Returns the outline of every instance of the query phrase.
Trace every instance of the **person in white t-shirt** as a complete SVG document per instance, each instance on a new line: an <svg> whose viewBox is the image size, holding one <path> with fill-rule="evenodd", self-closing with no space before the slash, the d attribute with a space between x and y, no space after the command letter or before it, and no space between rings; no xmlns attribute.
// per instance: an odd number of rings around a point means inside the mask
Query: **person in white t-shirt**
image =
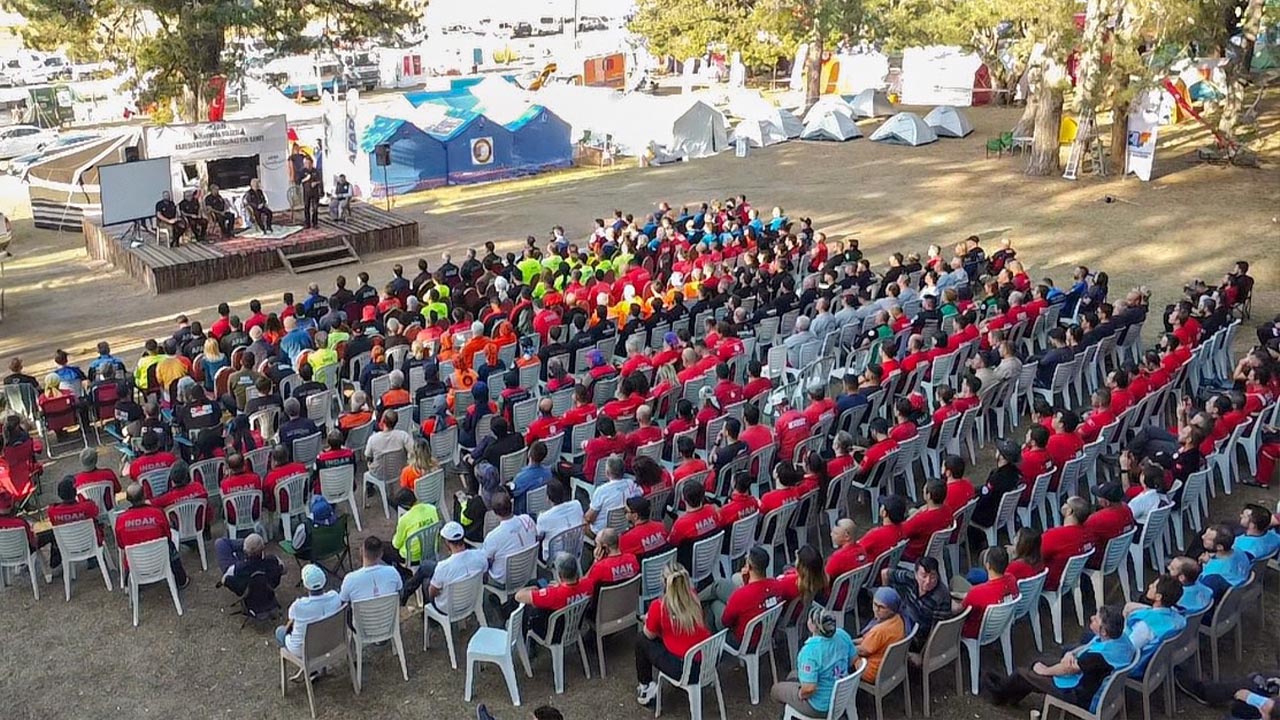
<svg viewBox="0 0 1280 720"><path fill-rule="evenodd" d="M442 597L450 584L484 573L488 568L488 562L483 551L469 548L464 540L465 532L459 523L451 521L442 528L441 534L450 553L448 557L435 564L430 575L427 593L429 600L441 611L447 609L447 596Z"/></svg>
<svg viewBox="0 0 1280 720"><path fill-rule="evenodd" d="M399 594L403 586L403 581L398 571L393 567L383 562L382 558L384 549L383 542L377 536L370 536L364 540L362 547L363 566L349 573L344 577L339 595L343 603L348 603L380 597L392 594Z"/></svg>
<svg viewBox="0 0 1280 720"><path fill-rule="evenodd" d="M549 560L547 541L571 527L578 527L584 524L584 514L580 502L572 498L563 482L553 477L546 482L549 502L553 505L549 509L539 514L536 523L537 536L543 543L542 554L544 560Z"/></svg>
<svg viewBox="0 0 1280 720"><path fill-rule="evenodd" d="M392 451L403 450L406 458L411 455L413 444L412 438L407 432L397 429L398 417L397 411L393 409L383 410L378 427L378 431L372 434L367 441L364 451L369 471L379 478L388 479L382 476L382 457Z"/></svg>
<svg viewBox="0 0 1280 720"><path fill-rule="evenodd" d="M489 567L489 577L494 585L502 586L506 578L506 558L538 543L535 522L526 515L513 515L513 504L510 494L503 489L493 493L490 509L499 520L499 525L484 536L483 548Z"/></svg>
<svg viewBox="0 0 1280 720"><path fill-rule="evenodd" d="M588 525L587 532L592 537L604 527L610 510L624 507L628 498L642 494L641 490L631 479L624 477L624 467L622 458L618 456L610 456L605 463L606 482L596 488L588 509L584 515L584 520Z"/></svg>
<svg viewBox="0 0 1280 720"><path fill-rule="evenodd" d="M332 590L325 591L326 573L322 568L313 564L308 564L301 569L302 583L309 594L299 598L292 603L288 611L288 624L276 628L276 637L278 644L292 654L301 657L303 650L303 643L308 625L325 619L340 611L343 605L338 593Z"/></svg>

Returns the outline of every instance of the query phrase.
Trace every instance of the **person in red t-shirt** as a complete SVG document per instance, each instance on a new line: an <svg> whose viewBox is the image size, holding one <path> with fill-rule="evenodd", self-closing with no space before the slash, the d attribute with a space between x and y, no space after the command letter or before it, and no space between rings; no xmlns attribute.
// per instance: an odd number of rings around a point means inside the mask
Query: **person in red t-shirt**
<svg viewBox="0 0 1280 720"><path fill-rule="evenodd" d="M951 512L953 516L971 500L976 497L976 489L970 480L965 477L966 464L963 458L957 455L949 455L944 458L943 465L943 479L946 483L946 491L945 506Z"/></svg>
<svg viewBox="0 0 1280 720"><path fill-rule="evenodd" d="M1084 422L1080 425L1079 434L1084 444L1090 443L1096 440L1105 427L1115 421L1116 417L1110 409L1112 399L1110 391L1105 388L1099 388L1091 397L1091 410L1086 416Z"/></svg>
<svg viewBox="0 0 1280 720"><path fill-rule="evenodd" d="M887 419L877 417L872 419L869 425L870 434L875 442L871 446L861 453L861 458L856 452L854 457L859 463L858 475L857 479L865 481L876 465L892 450L897 447L897 443L889 436L889 428Z"/></svg>
<svg viewBox="0 0 1280 720"><path fill-rule="evenodd" d="M851 434L841 430L835 436L833 443L834 456L826 462L825 470L828 478L834 478L853 467L855 463L853 452L855 445Z"/></svg>
<svg viewBox="0 0 1280 720"><path fill-rule="evenodd" d="M835 551L826 559L825 570L829 585L834 584L836 580L846 573L861 567L873 559L855 539L857 529L853 520L845 518L838 521L830 530L830 537ZM841 605L844 601L844 597L830 599L836 604L831 606Z"/></svg>
<svg viewBox="0 0 1280 720"><path fill-rule="evenodd" d="M894 442L900 444L914 438L918 433L917 426L910 419L914 411L910 400L905 397L900 397L895 400L894 407L894 414L895 424L890 430L888 435Z"/></svg>
<svg viewBox="0 0 1280 720"><path fill-rule="evenodd" d="M1078 454L1083 447L1084 443L1076 430L1079 424L1078 416L1070 410L1063 410L1054 415L1054 431L1046 445L1046 450L1056 469L1055 475L1050 486L1051 490L1057 490L1057 482L1066 463Z"/></svg>
<svg viewBox="0 0 1280 720"><path fill-rule="evenodd" d="M695 542L719 531L717 507L705 501L705 489L700 483L690 482L681 486L680 491L685 504L686 511L677 517L667 535L668 542L677 548L677 559L688 567L692 566L692 551Z"/></svg>
<svg viewBox="0 0 1280 720"><path fill-rule="evenodd" d="M164 510L181 501L191 499L207 499L208 493L202 483L193 482L188 467L185 463L179 462L169 469L169 490L161 495L152 499L152 504L157 508Z"/></svg>
<svg viewBox="0 0 1280 720"><path fill-rule="evenodd" d="M1129 373L1123 369L1117 369L1108 375L1107 384L1111 397L1109 409L1113 416L1118 417L1134 403L1135 399L1130 389L1131 382Z"/></svg>
<svg viewBox="0 0 1280 720"><path fill-rule="evenodd" d="M588 387L584 385L577 385L574 390L574 404L562 417L561 427L567 433L575 426L584 422L589 422L597 419L598 409L593 403L592 395Z"/></svg>
<svg viewBox="0 0 1280 720"><path fill-rule="evenodd" d="M79 455L82 471L76 474L74 479L76 489L78 490L88 484L100 482L112 482L112 497L121 491L121 484L115 472L109 468L98 468L98 452L96 448L85 448Z"/></svg>
<svg viewBox="0 0 1280 720"><path fill-rule="evenodd" d="M751 490L755 483L755 478L749 473L740 473L735 476L733 491L724 505L720 507L717 513L717 521L720 528L728 531L733 524L743 518L759 512L759 501L751 494Z"/></svg>
<svg viewBox="0 0 1280 720"><path fill-rule="evenodd" d="M1015 537L1013 548L1013 554L1006 573L1019 581L1030 579L1046 569L1041 554L1042 532L1034 527L1024 527L1019 529Z"/></svg>
<svg viewBox="0 0 1280 720"><path fill-rule="evenodd" d="M686 436L679 438L676 444L676 465L673 475L673 482L677 487L687 478L698 473L707 472L708 474L703 484L707 492L714 491L715 484L714 469L709 467L705 461L697 457L695 453L695 446L693 438Z"/></svg>
<svg viewBox="0 0 1280 720"><path fill-rule="evenodd" d="M130 507L117 516L114 526L115 540L122 551L132 546L160 539L166 540L169 546L170 565L179 589L185 588L189 583L189 579L182 565L180 557L170 539L170 526L164 511L147 503L142 486L134 482L126 490L126 498Z"/></svg>
<svg viewBox="0 0 1280 720"><path fill-rule="evenodd" d="M746 629L752 620L774 607L783 603L783 583L769 576L770 554L764 547L757 545L749 549L742 571L738 576L720 580L715 587L716 598L711 605L711 617L718 627L731 630L726 641L735 648L750 647L759 641L758 637L746 638Z"/></svg>
<svg viewBox="0 0 1280 720"><path fill-rule="evenodd" d="M867 553L873 559L893 548L903 537L902 524L906 518L906 501L899 495L890 495L882 498L880 505L880 525L868 530L857 542Z"/></svg>
<svg viewBox="0 0 1280 720"><path fill-rule="evenodd" d="M626 582L640 574L640 562L634 555L620 552L619 545L619 534L615 529L606 527L596 537L593 563L584 579L591 589L593 599L598 598L601 588Z"/></svg>
<svg viewBox="0 0 1280 720"><path fill-rule="evenodd" d="M1095 493L1097 509L1090 514L1083 525L1088 532L1093 546L1097 549L1089 564L1091 568L1099 568L1108 542L1134 528L1135 524L1133 514L1125 502L1123 487L1117 482L1108 482L1099 487Z"/></svg>
<svg viewBox="0 0 1280 720"><path fill-rule="evenodd" d="M783 460L791 460L794 456L795 448L811 435L811 424L805 414L789 406L788 400L784 397L779 404L780 414L775 422L776 434L778 446L776 457Z"/></svg>
<svg viewBox="0 0 1280 720"><path fill-rule="evenodd" d="M1034 425L1028 430L1023 447L1019 467L1025 487L1021 502L1025 504L1030 501L1036 478L1053 467L1053 462L1046 448L1050 437L1050 432L1041 425Z"/></svg>
<svg viewBox="0 0 1280 720"><path fill-rule="evenodd" d="M227 455L226 460L229 475L220 482L220 492L223 498L235 492L250 491L263 491L262 481L259 476L246 466L243 456L234 452ZM235 523L235 510L227 505L226 509L228 523Z"/></svg>
<svg viewBox="0 0 1280 720"><path fill-rule="evenodd" d="M901 525L902 537L908 541L902 559L912 562L923 556L934 533L941 531L951 526L953 522L953 514L946 506L947 487L941 480L936 479L927 481L924 488L925 505L909 516Z"/></svg>
<svg viewBox="0 0 1280 720"><path fill-rule="evenodd" d="M759 408L754 404L749 404L744 407L744 427L739 435L739 439L746 444L749 453L754 453L766 446L773 444L774 438L773 433L769 427L761 423Z"/></svg>
<svg viewBox="0 0 1280 720"><path fill-rule="evenodd" d="M645 496L634 496L626 500L626 517L630 525L629 529L621 535L619 542L620 552L633 555L639 559L664 551L669 547L666 534L666 526L660 521L651 519L651 504Z"/></svg>
<svg viewBox="0 0 1280 720"><path fill-rule="evenodd" d="M743 388L731 379L731 369L728 363L722 362L716 365L717 383L712 390L721 407L726 407L744 400Z"/></svg>
<svg viewBox="0 0 1280 720"><path fill-rule="evenodd" d="M263 477L264 506L268 511L278 511L277 488L281 480L297 474L309 474L308 468L302 463L292 461L289 449L281 444L271 449L270 468ZM351 450L341 447L341 431L333 430L326 439L327 448L317 456L316 471L313 481L313 493L320 493L319 472L321 468L337 467L346 464L354 467L356 462L354 454ZM338 438L338 448L334 448L334 435Z"/></svg>
<svg viewBox="0 0 1280 720"><path fill-rule="evenodd" d="M130 462L126 474L131 479L136 481L141 479L147 473L159 470L167 470L177 462L177 458L171 453L159 449L159 438L157 434L152 432L142 434L142 445L143 453ZM151 488L149 484L144 484L143 488L149 499L151 495Z"/></svg>
<svg viewBox="0 0 1280 720"><path fill-rule="evenodd" d="M765 515L781 507L788 502L795 500L799 497L798 489L803 479L803 474L792 462L784 461L774 466L773 473L775 489L763 494L760 500L759 511Z"/></svg>
<svg viewBox="0 0 1280 720"><path fill-rule="evenodd" d="M753 398L762 393L772 390L772 382L769 378L763 377L763 368L758 360L752 359L747 363L747 380L743 388L743 396L748 399Z"/></svg>
<svg viewBox="0 0 1280 720"><path fill-rule="evenodd" d="M625 435L624 439L627 449L627 459L633 459L638 448L664 439L664 430L653 422L653 412L651 407L647 405L642 405L635 409L635 416L637 423L636 429Z"/></svg>
<svg viewBox="0 0 1280 720"><path fill-rule="evenodd" d="M703 610L687 570L674 562L663 569L664 589L662 596L650 603L642 629L642 633L635 645L635 654L638 686L637 701L646 706L657 697L658 686L654 679L654 669L672 677L678 677L682 669L685 656L690 649L710 637L711 633L705 625Z"/></svg>
<svg viewBox="0 0 1280 720"><path fill-rule="evenodd" d="M104 537L98 505L91 500L77 497L74 477L67 475L57 485L57 492L60 502L47 506L47 513L51 526L58 526L84 520L94 521L98 544L102 544Z"/></svg>
<svg viewBox="0 0 1280 720"><path fill-rule="evenodd" d="M1053 590L1058 589L1062 573L1069 559L1093 548L1090 532L1082 526L1089 516L1089 504L1083 499L1075 496L1067 499L1062 508L1062 525L1044 531L1041 540L1041 555L1049 572L1044 589Z"/></svg>
<svg viewBox="0 0 1280 720"><path fill-rule="evenodd" d="M590 600L593 596L593 589L591 583L581 578L578 558L561 551L553 560L556 577L554 581L544 588L533 586L516 591L515 600L529 608L525 613L523 633L534 632L543 637L547 635L547 623L552 613L580 600Z"/></svg>
<svg viewBox="0 0 1280 720"><path fill-rule="evenodd" d="M803 414L810 428L816 427L822 422L829 419L834 419L835 409L834 402L826 397L826 386L824 381L816 380L808 386L809 403L804 409Z"/></svg>
<svg viewBox="0 0 1280 720"><path fill-rule="evenodd" d="M627 357L622 364L619 371L621 376L625 378L636 372L641 372L648 375L654 366L646 351L643 333L628 338L625 346L628 353Z"/></svg>
<svg viewBox="0 0 1280 720"><path fill-rule="evenodd" d="M525 441L528 446L538 440L545 440L561 431L561 420L554 417L553 412L554 405L550 397L544 397L539 400L537 417L531 422L525 434Z"/></svg>
<svg viewBox="0 0 1280 720"><path fill-rule="evenodd" d="M588 440L583 444L584 460L581 468L575 468L571 471L572 475L582 475L590 484L595 481L596 468L600 460L607 458L612 455L624 456L627 448L625 439L617 435L616 428L613 420L608 417L598 417L597 422L597 436Z"/></svg>
<svg viewBox="0 0 1280 720"><path fill-rule="evenodd" d="M982 564L986 571L988 579L984 582L973 586L965 594L963 600L954 606L957 612L970 607L970 613L966 618L962 632L963 637L973 639L978 637L986 610L990 607L1008 599L1018 597L1019 593L1016 578L1006 573L1009 563L1008 552L1001 546L986 548L982 553Z"/></svg>

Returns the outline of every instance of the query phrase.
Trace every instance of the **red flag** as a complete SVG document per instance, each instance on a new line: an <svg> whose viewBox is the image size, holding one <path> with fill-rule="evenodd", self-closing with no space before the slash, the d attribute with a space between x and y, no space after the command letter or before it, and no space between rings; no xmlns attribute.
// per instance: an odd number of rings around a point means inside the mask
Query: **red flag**
<svg viewBox="0 0 1280 720"><path fill-rule="evenodd" d="M225 110L226 96L226 80L224 76L217 75L210 78L209 82L209 86L211 97L208 112L208 120L211 122L218 122L223 120Z"/></svg>

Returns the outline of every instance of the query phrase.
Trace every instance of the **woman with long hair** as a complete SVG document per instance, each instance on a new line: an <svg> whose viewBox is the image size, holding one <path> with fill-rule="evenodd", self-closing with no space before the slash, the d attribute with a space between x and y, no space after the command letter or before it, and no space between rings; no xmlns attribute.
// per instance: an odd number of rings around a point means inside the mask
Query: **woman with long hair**
<svg viewBox="0 0 1280 720"><path fill-rule="evenodd" d="M399 480L401 488L397 498L397 504L408 509L413 503L414 487L417 480L438 468L438 464L431 450L429 440L424 437L416 440L410 450L407 464L401 473Z"/></svg>
<svg viewBox="0 0 1280 720"><path fill-rule="evenodd" d="M662 596L654 600L649 608L642 631L642 636L635 646L635 656L637 676L637 700L642 706L653 702L659 691L654 675L655 669L671 677L679 677L683 667L684 657L688 650L710 637L711 633L706 627L703 610L688 572L682 565L672 562L663 569L664 589Z"/></svg>
<svg viewBox="0 0 1280 720"><path fill-rule="evenodd" d="M210 337L204 341L201 368L203 375L203 386L207 393L215 390L215 378L217 373L221 368L230 366L230 359L222 353L218 341Z"/></svg>
<svg viewBox="0 0 1280 720"><path fill-rule="evenodd" d="M793 566L789 567L778 577L779 587L782 597L788 601L798 597L800 607L807 607L811 602L825 600L828 589L828 579L824 569L821 552L813 545L807 544L800 547L796 553Z"/></svg>
<svg viewBox="0 0 1280 720"><path fill-rule="evenodd" d="M479 421L485 416L497 412L497 406L490 401L489 396L488 384L483 381L477 381L471 386L471 391L473 403L467 409L459 424L459 444L466 448L474 448L478 442L477 431L479 427Z"/></svg>
<svg viewBox="0 0 1280 720"><path fill-rule="evenodd" d="M273 346L278 346L278 344L285 334L282 322L276 313L272 313L268 315L263 327L263 339Z"/></svg>

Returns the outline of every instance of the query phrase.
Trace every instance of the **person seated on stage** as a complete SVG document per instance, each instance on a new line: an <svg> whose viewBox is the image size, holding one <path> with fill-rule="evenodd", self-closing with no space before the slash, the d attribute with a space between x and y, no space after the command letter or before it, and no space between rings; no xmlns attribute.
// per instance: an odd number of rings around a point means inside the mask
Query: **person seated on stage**
<svg viewBox="0 0 1280 720"><path fill-rule="evenodd" d="M329 205L329 212L332 220L345 219L350 215L350 202L353 194L351 185L344 174L338 174L335 180L334 188Z"/></svg>
<svg viewBox="0 0 1280 720"><path fill-rule="evenodd" d="M223 239L233 236L235 232L235 213L230 210L226 199L220 195L219 187L215 184L210 184L203 201L206 217L212 220L213 224L219 228Z"/></svg>
<svg viewBox="0 0 1280 720"><path fill-rule="evenodd" d="M189 189L183 191L183 198L178 204L178 208L184 221L191 230L196 240L203 242L207 239L208 222L202 215L199 201L195 198L195 191Z"/></svg>
<svg viewBox="0 0 1280 720"><path fill-rule="evenodd" d="M250 181L250 188L244 196L244 201L254 223L261 231L268 233L273 232L273 213L269 208L265 194L257 177Z"/></svg>
<svg viewBox="0 0 1280 720"><path fill-rule="evenodd" d="M161 199L155 204L157 228L167 229L169 233L169 248L177 247L182 235L187 231L187 225L180 215L177 205L173 202L171 193L167 190L162 192Z"/></svg>

